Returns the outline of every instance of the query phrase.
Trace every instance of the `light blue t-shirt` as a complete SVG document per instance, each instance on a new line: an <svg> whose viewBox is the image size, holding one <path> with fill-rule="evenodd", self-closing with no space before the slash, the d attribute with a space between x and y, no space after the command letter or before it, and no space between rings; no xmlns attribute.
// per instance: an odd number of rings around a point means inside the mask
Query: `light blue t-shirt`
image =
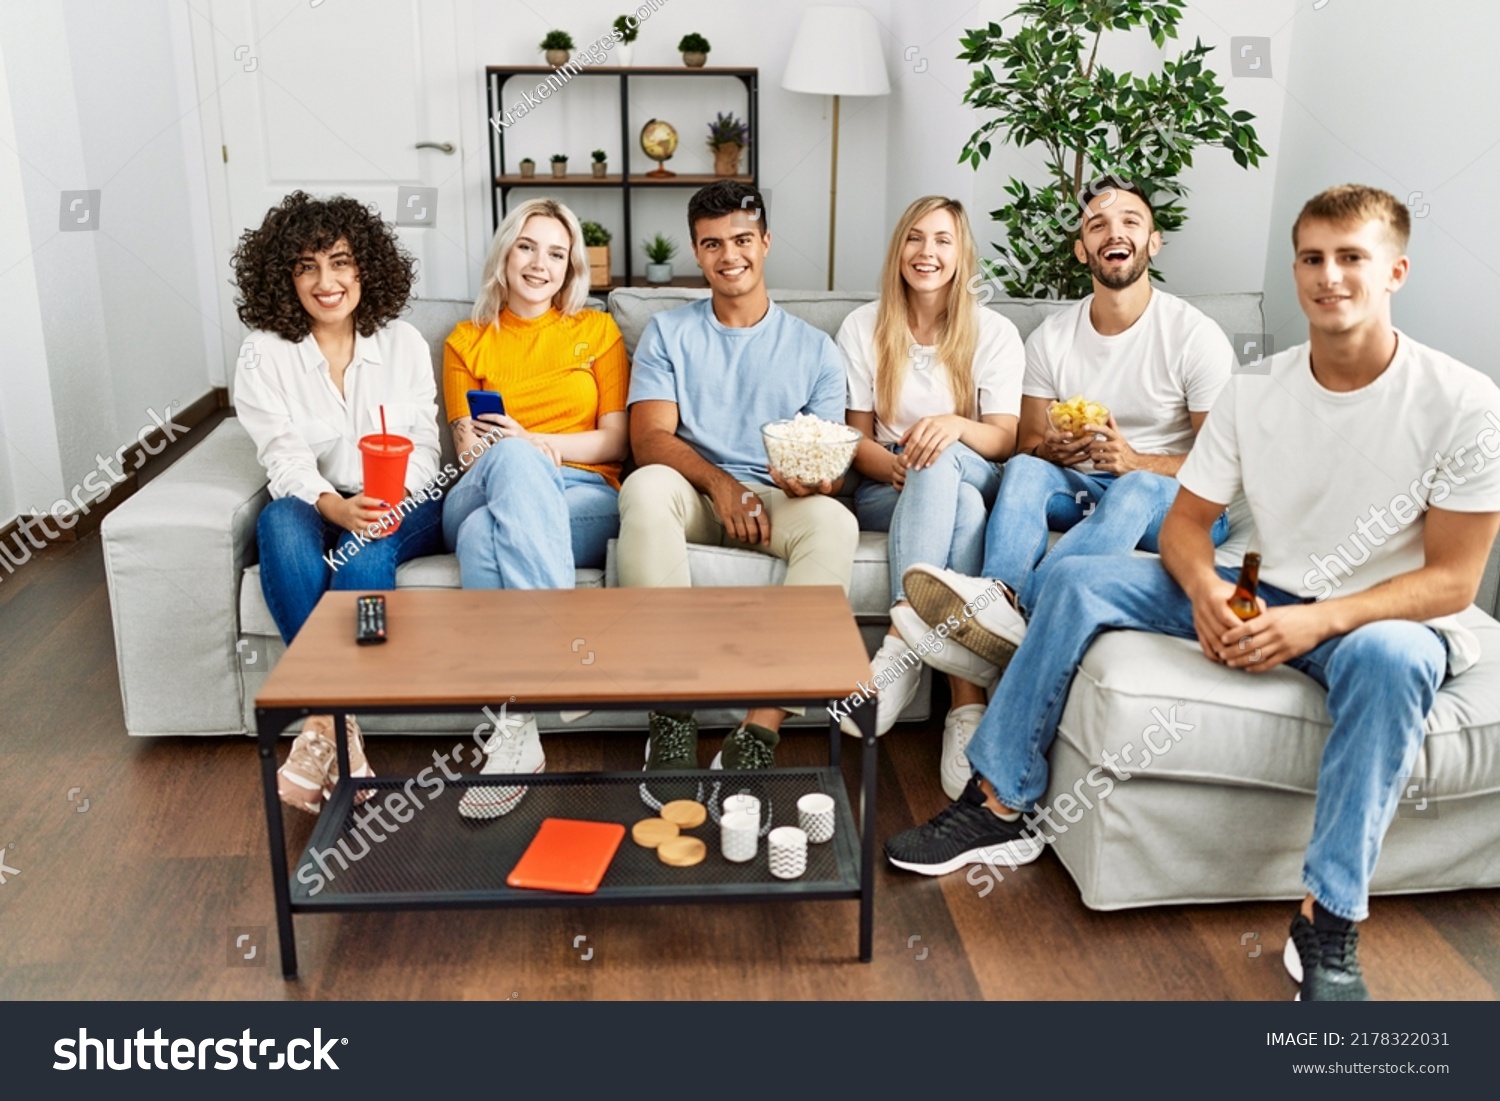
<svg viewBox="0 0 1500 1101"><path fill-rule="evenodd" d="M845 421L846 385L843 359L833 341L820 330L771 304L766 316L749 328L728 328L716 320L709 297L690 304L656 313L645 328L632 361L629 403L657 400L676 402L679 415L678 436L738 480L771 485L761 428L765 423L805 413L841 424Z"/></svg>

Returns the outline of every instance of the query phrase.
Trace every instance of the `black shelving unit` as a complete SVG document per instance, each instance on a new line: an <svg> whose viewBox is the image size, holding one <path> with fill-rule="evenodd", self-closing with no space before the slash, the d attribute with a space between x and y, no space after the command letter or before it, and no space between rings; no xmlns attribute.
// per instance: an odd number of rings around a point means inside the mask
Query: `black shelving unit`
<svg viewBox="0 0 1500 1101"><path fill-rule="evenodd" d="M559 177L541 173L529 178L507 171L504 128L488 121L504 113L504 88L514 77L537 77L544 79L557 71L548 66L487 66L486 71L487 104L486 127L490 132L490 166L493 233L508 210L510 192L521 187L556 192L577 188L616 190L621 194L624 249L624 275L616 286L633 284L632 192L639 189L674 188L699 188L721 177L714 174L680 174L666 179L631 172L631 155L644 156L637 147L639 126L632 126L630 115L630 79L637 77L728 77L740 80L747 92L746 120L750 130L748 173L733 177L759 187L758 68L662 66L658 67L587 66L568 79L616 79L619 83L622 172L601 177L577 173Z"/></svg>

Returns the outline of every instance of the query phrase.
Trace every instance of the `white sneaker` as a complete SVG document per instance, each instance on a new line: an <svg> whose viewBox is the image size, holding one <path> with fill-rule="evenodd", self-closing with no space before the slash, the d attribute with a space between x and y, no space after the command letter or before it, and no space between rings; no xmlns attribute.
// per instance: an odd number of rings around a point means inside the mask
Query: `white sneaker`
<svg viewBox="0 0 1500 1101"><path fill-rule="evenodd" d="M480 775L541 773L545 766L545 757L534 715L526 712L504 715L484 747L486 758ZM506 814L515 808L528 789L523 786L468 786L459 804L459 815L469 818L488 819Z"/></svg>
<svg viewBox="0 0 1500 1101"><path fill-rule="evenodd" d="M972 767L966 753L966 749L986 710L985 706L974 704L956 708L950 711L945 719L940 770L941 786L950 799L958 800L972 776Z"/></svg>
<svg viewBox="0 0 1500 1101"><path fill-rule="evenodd" d="M903 587L911 605L922 619L929 623L938 623L954 617L961 625L949 635L962 646L1003 670L1026 635L1027 623L1010 601L1006 587L998 581L967 577L950 570L919 563L909 568L903 576Z"/></svg>
<svg viewBox="0 0 1500 1101"><path fill-rule="evenodd" d="M946 640L938 637L930 625L910 606L892 607L890 614L892 622L906 643L930 667L946 674L950 674L975 685L989 689L997 683L1000 675L1000 668L960 645L948 645ZM925 641L926 653L921 648Z"/></svg>
<svg viewBox="0 0 1500 1101"><path fill-rule="evenodd" d="M886 635L871 662L872 679L876 674L883 674L884 687L877 690L876 715L876 735L882 735L892 728L900 715L915 697L921 678L921 660L912 660L916 656L901 638ZM851 714L841 720L840 728L847 734L860 738L861 733Z"/></svg>

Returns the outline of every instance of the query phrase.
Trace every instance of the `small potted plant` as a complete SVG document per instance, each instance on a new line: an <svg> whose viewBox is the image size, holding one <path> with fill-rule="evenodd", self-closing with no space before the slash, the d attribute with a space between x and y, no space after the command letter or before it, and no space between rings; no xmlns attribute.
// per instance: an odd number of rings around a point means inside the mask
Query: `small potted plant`
<svg viewBox="0 0 1500 1101"><path fill-rule="evenodd" d="M689 67L702 67L706 64L707 56L711 48L710 44L706 38L696 33L689 33L683 37L679 43L678 49L682 53L684 64Z"/></svg>
<svg viewBox="0 0 1500 1101"><path fill-rule="evenodd" d="M607 155L605 151L601 149L597 149L592 152L592 173L595 178L602 178L606 175L607 169Z"/></svg>
<svg viewBox="0 0 1500 1101"><path fill-rule="evenodd" d="M677 251L677 242L658 232L654 237L645 241L643 245L648 262L645 271L646 282L652 284L665 284L671 282L673 275L671 261Z"/></svg>
<svg viewBox="0 0 1500 1101"><path fill-rule="evenodd" d="M609 247L612 237L609 231L599 223L591 221L581 222L582 235L589 263L591 289L600 289L609 287L611 282L611 256Z"/></svg>
<svg viewBox="0 0 1500 1101"><path fill-rule="evenodd" d="M571 50L575 48L574 41L569 33L561 30L553 30L548 32L538 48L544 52L547 63L555 67L559 67L568 63Z"/></svg>
<svg viewBox="0 0 1500 1101"><path fill-rule="evenodd" d="M749 142L749 128L747 123L736 118L733 113L720 113L709 125L710 134L707 143L715 157L715 174L720 177L733 177L738 174L740 153Z"/></svg>
<svg viewBox="0 0 1500 1101"><path fill-rule="evenodd" d="M520 173L523 178L531 178L535 176L536 164L532 158L527 157L520 160Z"/></svg>
<svg viewBox="0 0 1500 1101"><path fill-rule="evenodd" d="M566 177L568 158L566 154L555 154L550 157L551 169L553 176L559 178Z"/></svg>
<svg viewBox="0 0 1500 1101"><path fill-rule="evenodd" d="M639 34L640 26L638 19L633 27L630 25L631 15L621 15L613 22L613 28L621 37L621 42L616 46L619 65L628 67L632 64L634 44Z"/></svg>

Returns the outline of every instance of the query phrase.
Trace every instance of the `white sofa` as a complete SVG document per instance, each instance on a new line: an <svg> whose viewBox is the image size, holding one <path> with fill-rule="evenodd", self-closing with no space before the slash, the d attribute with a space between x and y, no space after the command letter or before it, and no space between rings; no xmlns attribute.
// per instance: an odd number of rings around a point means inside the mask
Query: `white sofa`
<svg viewBox="0 0 1500 1101"><path fill-rule="evenodd" d="M1163 901L1299 896L1298 869L1309 826L1318 754L1328 723L1322 692L1298 673L1278 670L1250 695L1248 681L1229 682L1188 643L1127 632L1106 635L1088 653L1066 709L1053 755L1053 795L1068 789L1152 722L1152 708L1171 709L1195 729L1058 836L1056 848L1092 907L1107 908ZM253 730L253 697L283 648L260 591L254 535L256 516L268 499L265 476L239 422L230 420L104 520L102 532L126 725L132 736L242 734ZM1376 877L1381 890L1422 890L1500 884L1500 801L1492 797L1500 781L1500 625L1473 608L1485 651L1481 665L1441 692L1418 774L1440 815L1398 819ZM885 534L861 534L850 599L871 651L886 628L889 593ZM761 554L694 546L689 555L695 585L777 584L785 566ZM681 304L704 292L653 289L615 291L608 304L632 352L651 313ZM871 296L791 290L772 294L782 307L833 335L846 314ZM1264 330L1259 294L1189 297L1232 337ZM444 337L470 308L463 302L418 301L407 316L429 340L437 373ZM397 575L400 587L458 587L456 560L442 555L407 563ZM366 729L437 733L473 726L464 716L370 717ZM1015 321L1024 337L1059 302L1001 300L990 305ZM640 729L644 714L599 712L578 724L613 729ZM1249 534L1238 521L1218 558L1236 564ZM605 570L579 570L578 585L615 584L612 553ZM1497 565L1493 556L1479 606L1494 610ZM924 688L904 719L926 718L929 694ZM703 715L704 725L728 724L729 715ZM542 715L543 730L559 726L555 715Z"/></svg>

